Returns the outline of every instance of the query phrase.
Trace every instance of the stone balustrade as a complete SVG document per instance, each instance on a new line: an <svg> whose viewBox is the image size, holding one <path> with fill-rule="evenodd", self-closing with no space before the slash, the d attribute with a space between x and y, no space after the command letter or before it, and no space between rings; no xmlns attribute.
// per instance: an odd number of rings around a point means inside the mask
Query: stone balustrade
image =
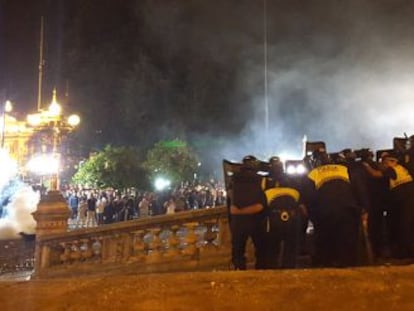
<svg viewBox="0 0 414 311"><path fill-rule="evenodd" d="M221 206L215 208L181 212L171 215L164 215L111 224L98 227L81 229L47 235L41 235L36 237L35 277L45 277L77 275L84 273L101 273L125 270L138 273L172 271L193 271L198 270L229 269L231 247L226 208Z"/></svg>

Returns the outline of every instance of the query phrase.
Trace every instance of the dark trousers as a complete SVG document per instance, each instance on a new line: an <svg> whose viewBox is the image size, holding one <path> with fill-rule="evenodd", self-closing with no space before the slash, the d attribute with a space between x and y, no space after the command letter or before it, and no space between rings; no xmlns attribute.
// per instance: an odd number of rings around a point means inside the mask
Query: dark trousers
<svg viewBox="0 0 414 311"><path fill-rule="evenodd" d="M313 221L314 225L314 234L315 248L314 265L320 267L340 267L355 266L358 262L358 249L359 217L353 210L338 210L335 214L331 213L328 215L322 215Z"/></svg>
<svg viewBox="0 0 414 311"><path fill-rule="evenodd" d="M236 270L246 270L246 244L249 237L251 238L255 249L255 256L256 260L255 267L257 269L263 269L266 267L265 262L265 249L266 245L265 240L266 226L264 214L260 213L259 214L249 215L231 215L230 220L230 224L232 247L232 262Z"/></svg>
<svg viewBox="0 0 414 311"><path fill-rule="evenodd" d="M397 257L402 258L414 258L414 203L408 200L401 203L399 210L399 225L397 235L398 236L397 241L398 246Z"/></svg>
<svg viewBox="0 0 414 311"><path fill-rule="evenodd" d="M270 229L266 236L267 236L266 249L266 269L289 268L295 268L298 254L299 254L300 243L299 239L300 235L300 223L298 215L291 217L285 221L281 220L279 213L275 212L269 215L269 221Z"/></svg>

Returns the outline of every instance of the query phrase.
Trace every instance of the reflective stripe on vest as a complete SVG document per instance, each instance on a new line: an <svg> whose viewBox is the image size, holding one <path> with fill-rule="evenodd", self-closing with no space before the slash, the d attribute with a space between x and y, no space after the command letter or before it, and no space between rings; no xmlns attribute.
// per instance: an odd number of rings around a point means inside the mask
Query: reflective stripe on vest
<svg viewBox="0 0 414 311"><path fill-rule="evenodd" d="M317 190L324 184L329 181L334 180L342 180L346 182L350 183L350 180L347 167L342 165L334 165L330 164L328 165L324 165L316 168L311 171L308 176L314 183Z"/></svg>
<svg viewBox="0 0 414 311"><path fill-rule="evenodd" d="M413 180L413 179L406 168L398 164L394 167L393 168L396 174L396 179L394 179L390 178L389 183L390 190L391 189L393 189L402 184L403 184L414 181Z"/></svg>
<svg viewBox="0 0 414 311"><path fill-rule="evenodd" d="M278 187L274 188L271 188L265 191L266 196L268 205L274 200L279 197L283 196L287 196L292 197L297 203L299 200L300 195L299 193L296 189L283 187Z"/></svg>

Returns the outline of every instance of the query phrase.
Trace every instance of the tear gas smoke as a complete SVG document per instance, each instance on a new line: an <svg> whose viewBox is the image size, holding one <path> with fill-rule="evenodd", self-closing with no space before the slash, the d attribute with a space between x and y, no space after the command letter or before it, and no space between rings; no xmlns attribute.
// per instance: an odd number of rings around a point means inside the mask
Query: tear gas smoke
<svg viewBox="0 0 414 311"><path fill-rule="evenodd" d="M1 150L0 165L0 169L2 173L0 183L0 239L11 239L20 237L19 233L23 232L27 234L34 234L36 224L31 214L31 213L35 211L40 198L40 193L36 192L28 185L19 180L17 176L17 166L4 150Z"/></svg>

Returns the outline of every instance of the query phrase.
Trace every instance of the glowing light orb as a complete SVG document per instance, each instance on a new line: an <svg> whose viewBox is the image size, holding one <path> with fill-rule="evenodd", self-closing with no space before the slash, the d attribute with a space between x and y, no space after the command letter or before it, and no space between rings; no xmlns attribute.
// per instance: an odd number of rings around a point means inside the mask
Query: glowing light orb
<svg viewBox="0 0 414 311"><path fill-rule="evenodd" d="M27 164L27 169L32 172L41 175L48 175L55 174L58 172L59 168L59 159L54 155L48 154L50 155L42 155L32 158Z"/></svg>
<svg viewBox="0 0 414 311"><path fill-rule="evenodd" d="M165 189L171 185L171 182L169 180L162 177L158 177L155 181L154 185L156 190L160 191Z"/></svg>
<svg viewBox="0 0 414 311"><path fill-rule="evenodd" d="M77 126L80 122L80 117L78 115L72 114L74 115L69 116L68 120L68 124L72 126Z"/></svg>

